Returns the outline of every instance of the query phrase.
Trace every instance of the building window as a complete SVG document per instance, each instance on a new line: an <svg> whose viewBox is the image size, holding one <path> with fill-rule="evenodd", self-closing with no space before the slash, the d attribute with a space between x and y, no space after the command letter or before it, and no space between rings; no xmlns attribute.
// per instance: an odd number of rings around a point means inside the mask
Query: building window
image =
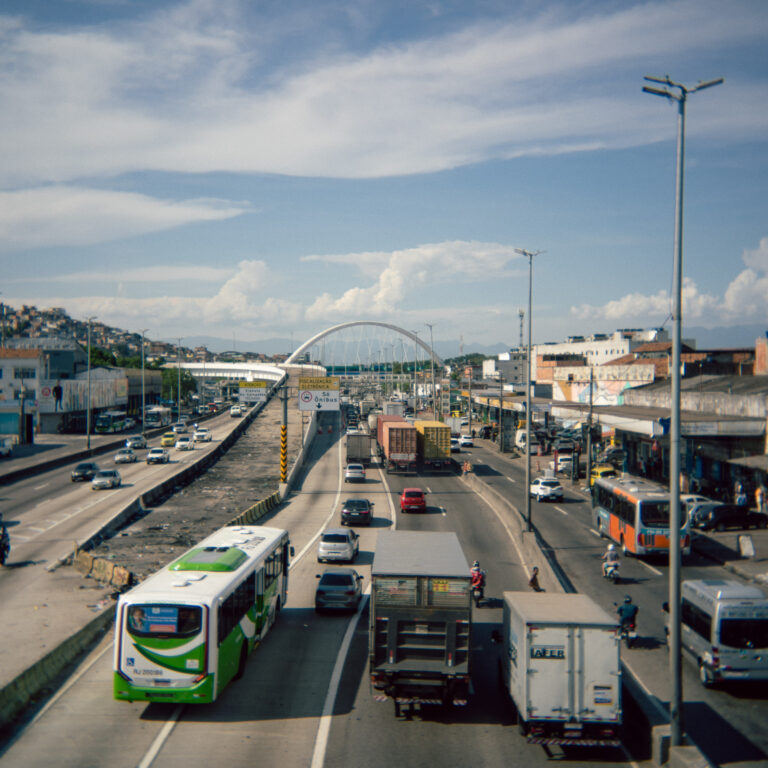
<svg viewBox="0 0 768 768"><path fill-rule="evenodd" d="M14 379L22 379L37 378L37 372L35 368L14 368Z"/></svg>

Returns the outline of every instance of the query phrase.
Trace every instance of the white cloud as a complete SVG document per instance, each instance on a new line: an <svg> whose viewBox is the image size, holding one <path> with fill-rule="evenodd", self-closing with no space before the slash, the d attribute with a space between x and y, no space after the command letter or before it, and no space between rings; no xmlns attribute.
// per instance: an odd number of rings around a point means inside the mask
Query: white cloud
<svg viewBox="0 0 768 768"><path fill-rule="evenodd" d="M287 18L267 18L244 3L185 2L111 30L105 27L33 30L18 22L0 27L0 136L0 186L17 186L150 169L180 172L233 171L319 176L368 177L435 171L498 157L567 152L606 146L629 146L669 136L669 118L652 100L627 91L625 78L650 58L673 62L694 52L758 40L768 35L768 15L754 12L754 3L689 0L648 3L577 18L570 6L552 4L535 19L509 16L430 38L399 43L388 40L378 48L360 53L357 39L344 40L334 23L333 11L312 11L315 28L300 35ZM699 105L693 131L760 135L768 117L766 83L756 82L717 90ZM290 68L263 67L264 60L283 46L294 46Z"/></svg>
<svg viewBox="0 0 768 768"><path fill-rule="evenodd" d="M379 318L396 316L402 312L404 301L428 285L434 286L449 282L488 280L503 276L506 264L512 259L520 259L512 247L493 243L455 241L422 245L414 248L396 251L389 254L377 253L333 255L325 257L314 256L310 259L339 264L360 265L367 277L372 263L379 263L383 265L374 282L368 287L353 287L336 298L327 292L319 296L306 312L307 320L342 319L362 314Z"/></svg>
<svg viewBox="0 0 768 768"><path fill-rule="evenodd" d="M124 290L124 284L164 283L195 282L213 283L225 280L232 275L232 269L201 266L197 265L192 269L186 266L146 266L134 269L123 269L117 268L106 271L90 270L86 272L80 272L10 279L7 283L21 282L28 283L63 284L75 284L88 282L94 284L104 281L119 282Z"/></svg>
<svg viewBox="0 0 768 768"><path fill-rule="evenodd" d="M160 231L195 222L224 220L242 214L246 208L235 204L211 200L167 201L140 194L66 186L55 186L11 192L0 192L0 249L9 250L51 246L71 246L84 245Z"/></svg>
<svg viewBox="0 0 768 768"><path fill-rule="evenodd" d="M727 285L721 298L700 292L696 283L690 278L684 278L682 294L684 324L698 323L710 327L721 325L731 325L768 320L768 238L762 238L757 249L744 251L742 259L749 267L740 273ZM616 325L638 323L648 325L661 323L672 315L672 299L665 289L653 295L629 294L600 306L585 305L571 307L571 316L583 320L605 320Z"/></svg>

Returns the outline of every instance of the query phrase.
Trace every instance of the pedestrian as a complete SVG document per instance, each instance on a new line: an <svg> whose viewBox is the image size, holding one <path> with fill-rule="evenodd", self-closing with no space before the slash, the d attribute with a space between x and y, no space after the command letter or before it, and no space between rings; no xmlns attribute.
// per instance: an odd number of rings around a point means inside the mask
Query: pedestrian
<svg viewBox="0 0 768 768"><path fill-rule="evenodd" d="M765 489L762 484L758 484L756 488L755 493L756 507L758 512L762 513L765 511L766 493Z"/></svg>
<svg viewBox="0 0 768 768"><path fill-rule="evenodd" d="M540 592L544 591L540 586L538 580L538 576L539 568L534 566L532 570L532 574L529 580L528 585L532 590L536 592Z"/></svg>

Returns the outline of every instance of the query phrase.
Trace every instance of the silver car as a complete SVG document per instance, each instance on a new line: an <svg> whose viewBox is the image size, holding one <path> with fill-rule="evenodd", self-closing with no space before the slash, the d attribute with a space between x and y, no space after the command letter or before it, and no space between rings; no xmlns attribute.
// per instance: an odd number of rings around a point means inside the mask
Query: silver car
<svg viewBox="0 0 768 768"><path fill-rule="evenodd" d="M147 444L146 440L143 435L134 435L127 438L125 442L125 447L129 449L143 449L147 448Z"/></svg>
<svg viewBox="0 0 768 768"><path fill-rule="evenodd" d="M353 562L357 556L359 549L359 537L354 530L342 528L328 528L321 536L318 546L317 558L318 562L329 561L340 561Z"/></svg>
<svg viewBox="0 0 768 768"><path fill-rule="evenodd" d="M93 478L91 482L92 490L107 489L120 487L121 483L121 477L118 471L113 469L106 469L104 470L100 470Z"/></svg>
<svg viewBox="0 0 768 768"><path fill-rule="evenodd" d="M362 583L363 577L351 568L330 568L315 577L319 579L315 596L315 611L319 613L325 609L341 609L354 611L358 609L362 596Z"/></svg>
<svg viewBox="0 0 768 768"><path fill-rule="evenodd" d="M133 450L125 448L120 450L116 453L114 457L114 461L116 464L123 463L133 463L137 461L137 457Z"/></svg>

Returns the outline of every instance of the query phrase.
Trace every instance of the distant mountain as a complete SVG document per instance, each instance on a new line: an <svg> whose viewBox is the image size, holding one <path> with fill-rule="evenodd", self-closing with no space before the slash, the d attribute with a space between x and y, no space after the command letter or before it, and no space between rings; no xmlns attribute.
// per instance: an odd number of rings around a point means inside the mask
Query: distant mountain
<svg viewBox="0 0 768 768"><path fill-rule="evenodd" d="M702 350L728 348L754 348L756 339L766 337L768 333L768 323L723 327L708 328L691 326L683 328L682 337L695 339L697 349Z"/></svg>

